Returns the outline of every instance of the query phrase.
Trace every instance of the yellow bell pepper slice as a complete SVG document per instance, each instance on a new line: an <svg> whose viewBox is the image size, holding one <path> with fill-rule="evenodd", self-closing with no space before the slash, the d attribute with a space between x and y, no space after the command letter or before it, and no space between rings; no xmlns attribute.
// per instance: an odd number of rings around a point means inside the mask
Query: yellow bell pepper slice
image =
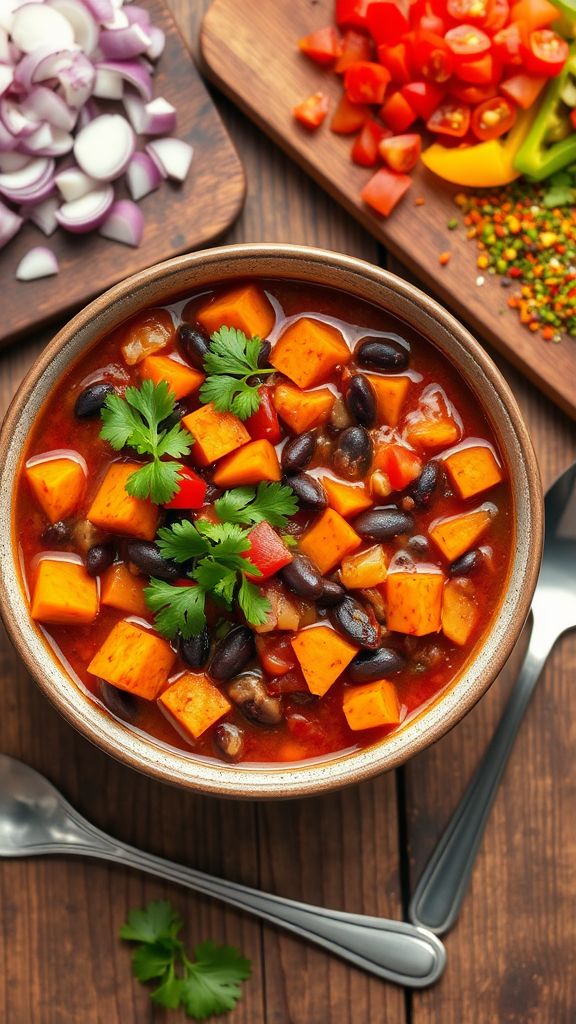
<svg viewBox="0 0 576 1024"><path fill-rule="evenodd" d="M537 106L521 112L505 140L496 139L461 148L446 148L436 142L423 152L421 159L425 166L440 177L456 185L474 187L494 187L506 185L520 176L514 165L514 159L528 133L535 115Z"/></svg>

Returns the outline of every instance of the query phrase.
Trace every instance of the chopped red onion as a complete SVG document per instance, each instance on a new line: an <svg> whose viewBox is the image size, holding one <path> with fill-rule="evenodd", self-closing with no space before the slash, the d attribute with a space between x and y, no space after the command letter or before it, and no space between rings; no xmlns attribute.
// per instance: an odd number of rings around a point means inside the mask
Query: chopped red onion
<svg viewBox="0 0 576 1024"><path fill-rule="evenodd" d="M73 54L73 60L66 66L62 67L57 76L66 102L70 106L76 108L82 107L91 96L96 76L96 71L90 60L81 53Z"/></svg>
<svg viewBox="0 0 576 1024"><path fill-rule="evenodd" d="M151 24L150 14L145 9L134 4L128 4L123 10L130 24L138 24L147 31Z"/></svg>
<svg viewBox="0 0 576 1024"><path fill-rule="evenodd" d="M102 25L106 23L112 19L114 15L114 7L111 0L83 0L83 2L98 23Z"/></svg>
<svg viewBox="0 0 576 1024"><path fill-rule="evenodd" d="M45 235L50 236L57 229L58 225L56 217L56 211L59 207L60 201L57 197L51 196L36 205L22 208L25 218L31 222L41 230Z"/></svg>
<svg viewBox="0 0 576 1024"><path fill-rule="evenodd" d="M139 24L130 24L125 27L110 30L106 29L101 32L99 43L102 53L106 59L124 61L145 54L151 42L151 38Z"/></svg>
<svg viewBox="0 0 576 1024"><path fill-rule="evenodd" d="M113 204L106 219L99 229L100 235L115 241L131 246L138 247L142 239L144 228L144 217L139 207L133 202L129 200L119 200Z"/></svg>
<svg viewBox="0 0 576 1024"><path fill-rule="evenodd" d="M166 135L174 131L176 127L176 110L169 102L162 97L158 97L145 105L142 129L142 133L146 135Z"/></svg>
<svg viewBox="0 0 576 1024"><path fill-rule="evenodd" d="M53 276L59 272L59 264L56 256L51 250L44 246L38 246L29 250L23 257L18 265L16 272L16 278L21 281L27 281L34 280L49 276Z"/></svg>
<svg viewBox="0 0 576 1024"><path fill-rule="evenodd" d="M74 42L79 45L84 53L89 56L96 50L99 40L99 28L87 5L81 0L48 0L48 5L63 16L70 25L73 31Z"/></svg>
<svg viewBox="0 0 576 1024"><path fill-rule="evenodd" d="M105 219L114 201L114 191L110 185L105 185L72 202L63 204L56 212L56 217L59 224L72 233L86 233L99 227Z"/></svg>
<svg viewBox="0 0 576 1024"><path fill-rule="evenodd" d="M141 62L135 60L133 61L100 61L96 66L96 70L103 69L117 72L121 77L137 90L147 103L152 97L152 85L150 72L144 66Z"/></svg>
<svg viewBox="0 0 576 1024"><path fill-rule="evenodd" d="M96 77L93 92L93 96L104 99L113 100L122 100L124 91L124 83L122 77L116 72L99 69L96 73Z"/></svg>
<svg viewBox="0 0 576 1024"><path fill-rule="evenodd" d="M80 198L99 187L98 182L87 175L77 167L69 167L55 175L55 183L65 202L71 202Z"/></svg>
<svg viewBox="0 0 576 1024"><path fill-rule="evenodd" d="M137 134L142 134L145 114L145 103L141 97L132 92L128 92L123 95L123 103L127 114L131 124Z"/></svg>
<svg viewBox="0 0 576 1024"><path fill-rule="evenodd" d="M12 68L4 64L0 64L0 95L2 95L9 89L13 82L14 78L14 72Z"/></svg>
<svg viewBox="0 0 576 1024"><path fill-rule="evenodd" d="M182 182L186 179L193 156L193 148L183 140L175 138L161 138L147 144L146 150L166 177Z"/></svg>
<svg viewBox="0 0 576 1024"><path fill-rule="evenodd" d="M19 196L27 194L35 189L42 187L48 179L53 183L54 169L54 160L42 156L28 161L26 165L19 170L11 172L0 174L0 192L10 198L14 197L15 201L19 201Z"/></svg>
<svg viewBox="0 0 576 1024"><path fill-rule="evenodd" d="M17 140L25 138L35 132L38 126L38 122L27 117L23 112L19 104L13 100L3 96L0 100L0 117L5 127Z"/></svg>
<svg viewBox="0 0 576 1024"><path fill-rule="evenodd" d="M151 192L158 188L164 177L158 166L146 152L135 152L126 171L127 187L134 201L138 201Z"/></svg>
<svg viewBox="0 0 576 1024"><path fill-rule="evenodd" d="M158 60L164 51L166 39L164 31L160 28L156 26L150 26L148 31L151 41L146 54L149 59L154 62Z"/></svg>
<svg viewBox="0 0 576 1024"><path fill-rule="evenodd" d="M23 218L0 202L0 248L2 248L18 233L23 222Z"/></svg>
<svg viewBox="0 0 576 1024"><path fill-rule="evenodd" d="M126 169L135 149L135 138L133 130L125 118L117 114L105 114L92 120L76 137L74 145L74 155L78 164L85 173L100 181L110 181L120 176Z"/></svg>
<svg viewBox="0 0 576 1024"><path fill-rule="evenodd" d="M74 45L74 33L71 25L61 14L46 4L34 3L27 3L15 12L10 32L14 42L23 53L31 53L39 47L49 44L54 44L63 49Z"/></svg>
<svg viewBox="0 0 576 1024"><path fill-rule="evenodd" d="M20 170L30 163L31 158L29 155L11 151L13 152L0 153L0 173L10 173Z"/></svg>
<svg viewBox="0 0 576 1024"><path fill-rule="evenodd" d="M21 103L22 113L31 120L44 121L55 127L68 132L72 131L76 122L78 114L77 110L72 110L57 92L43 85L34 85Z"/></svg>

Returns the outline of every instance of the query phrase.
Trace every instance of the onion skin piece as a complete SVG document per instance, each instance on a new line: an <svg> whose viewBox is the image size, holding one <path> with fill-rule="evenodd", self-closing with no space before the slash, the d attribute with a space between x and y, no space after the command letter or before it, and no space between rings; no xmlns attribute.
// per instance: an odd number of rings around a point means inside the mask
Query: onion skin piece
<svg viewBox="0 0 576 1024"><path fill-rule="evenodd" d="M55 275L59 272L59 266L58 261L55 255L51 250L44 246L37 246L29 250L20 261L16 270L16 278L21 281L29 281Z"/></svg>

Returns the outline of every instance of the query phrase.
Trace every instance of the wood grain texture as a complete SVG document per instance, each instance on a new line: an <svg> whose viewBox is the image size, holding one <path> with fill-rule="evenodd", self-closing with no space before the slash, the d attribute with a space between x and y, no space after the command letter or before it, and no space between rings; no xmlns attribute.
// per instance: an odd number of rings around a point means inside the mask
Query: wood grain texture
<svg viewBox="0 0 576 1024"><path fill-rule="evenodd" d="M240 211L245 193L245 181L242 166L164 0L143 0L155 23L166 32L166 45L154 79L154 94L165 96L178 110L178 135L194 146L194 156L189 176L183 185L166 182L159 189L142 200L141 207L146 219L142 245L136 249L102 239L96 231L84 236L58 231L47 242L44 235L32 225L24 227L2 252L0 263L0 291L3 298L0 325L0 347L16 337L85 304L90 299L123 278L171 256L203 246L228 228ZM16 282L14 274L19 261L31 246L46 243L57 255L60 265L60 276L30 282ZM127 194L122 184L117 190L119 198Z"/></svg>
<svg viewBox="0 0 576 1024"><path fill-rule="evenodd" d="M333 135L326 122L318 132L311 133L297 124L290 113L297 103L319 89L330 95L333 110L342 89L337 76L327 74L297 52L297 38L333 21L333 0L293 0L289 3L267 0L258 2L258 16L254 18L252 0L214 0L204 20L201 39L203 60L210 77L264 130L382 243L419 277L420 282L468 321L472 329L502 352L571 415L576 417L576 342L568 338L552 348L523 328L506 304L507 292L501 288L498 278L484 275L484 285L477 288L476 247L465 240L464 231L447 232L446 223L457 211L452 201L456 188L440 181L420 166L410 191L388 221L384 220L362 203L358 194L372 172L350 162L351 138ZM453 254L450 263L442 268L437 257L447 249ZM414 208L415 197L424 197L425 205Z"/></svg>

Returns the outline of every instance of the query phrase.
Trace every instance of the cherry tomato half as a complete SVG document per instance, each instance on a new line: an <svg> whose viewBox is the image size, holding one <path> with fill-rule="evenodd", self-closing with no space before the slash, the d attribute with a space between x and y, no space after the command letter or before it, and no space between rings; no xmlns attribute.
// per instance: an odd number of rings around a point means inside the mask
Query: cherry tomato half
<svg viewBox="0 0 576 1024"><path fill-rule="evenodd" d="M351 157L354 162L362 166L371 167L375 166L379 161L378 145L382 139L392 134L392 133L377 121L370 119L364 125L354 141L351 151Z"/></svg>
<svg viewBox="0 0 576 1024"><path fill-rule="evenodd" d="M372 54L372 48L370 40L364 33L349 28L345 33L342 42L342 52L334 67L334 71L339 74L343 74L350 65L359 61L370 61Z"/></svg>
<svg viewBox="0 0 576 1024"><path fill-rule="evenodd" d="M502 74L500 65L496 63L491 53L485 53L478 58L471 60L461 60L458 65L456 72L458 78L465 82L477 85L485 85L494 83L500 80Z"/></svg>
<svg viewBox="0 0 576 1024"><path fill-rule="evenodd" d="M382 140L379 145L379 152L387 166L396 172L407 173L413 169L419 160L421 151L421 136L416 133L393 136Z"/></svg>
<svg viewBox="0 0 576 1024"><path fill-rule="evenodd" d="M498 138L507 133L516 120L516 109L510 101L504 97L498 95L475 108L471 121L471 128L475 136L481 141L486 141Z"/></svg>
<svg viewBox="0 0 576 1024"><path fill-rule="evenodd" d="M461 103L446 101L437 108L425 124L429 130L435 133L460 138L466 135L470 124L471 116L470 106Z"/></svg>
<svg viewBox="0 0 576 1024"><path fill-rule="evenodd" d="M379 104L383 102L386 89L391 77L389 71L383 65L372 62L358 62L349 66L345 72L344 79L344 85L347 96L352 103L361 104Z"/></svg>
<svg viewBox="0 0 576 1024"><path fill-rule="evenodd" d="M457 59L474 57L482 55L490 50L491 45L491 41L488 35L477 27L465 24L461 24L451 29L446 33L445 38L446 42Z"/></svg>
<svg viewBox="0 0 576 1024"><path fill-rule="evenodd" d="M522 63L522 57L521 50L526 29L523 23L519 22L511 22L510 24L496 32L493 38L493 51L496 58L502 64L514 66L520 66Z"/></svg>
<svg viewBox="0 0 576 1024"><path fill-rule="evenodd" d="M492 33L496 32L505 26L509 19L510 13L510 6L507 0L493 0L490 12L484 26L487 29Z"/></svg>
<svg viewBox="0 0 576 1024"><path fill-rule="evenodd" d="M548 77L554 77L561 71L569 55L569 44L555 32L549 29L540 29L530 33L527 44L523 49L524 62L526 70L533 74Z"/></svg>
<svg viewBox="0 0 576 1024"><path fill-rule="evenodd" d="M417 115L403 94L399 90L390 94L381 108L380 107L379 115L387 127L391 129L396 135L405 132L413 123L416 119Z"/></svg>
<svg viewBox="0 0 576 1024"><path fill-rule="evenodd" d="M410 82L402 88L401 93L415 113L419 117L426 121L444 98L445 94L445 87L439 86L434 83L422 81Z"/></svg>
<svg viewBox="0 0 576 1024"><path fill-rule="evenodd" d="M484 25L487 21L491 12L492 0L448 0L447 5L447 12L454 21L472 23L478 25Z"/></svg>
<svg viewBox="0 0 576 1024"><path fill-rule="evenodd" d="M454 66L454 56L447 43L442 37L430 32L420 31L414 33L414 41L412 55L414 67L419 68L421 76L425 79L437 83L442 83L448 80L452 74Z"/></svg>
<svg viewBox="0 0 576 1024"><path fill-rule="evenodd" d="M463 103L474 106L490 99L498 94L496 84L476 85L465 83L461 83L455 80L450 83L450 95Z"/></svg>

